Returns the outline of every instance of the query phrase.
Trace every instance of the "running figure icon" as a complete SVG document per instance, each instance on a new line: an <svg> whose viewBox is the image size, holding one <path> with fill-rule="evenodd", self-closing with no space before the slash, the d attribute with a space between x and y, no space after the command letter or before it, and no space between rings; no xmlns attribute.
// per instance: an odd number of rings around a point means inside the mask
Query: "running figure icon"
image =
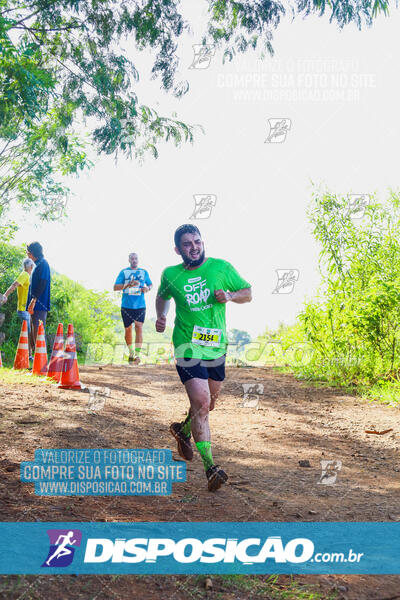
<svg viewBox="0 0 400 600"><path fill-rule="evenodd" d="M55 543L58 546L54 553L50 556L46 562L46 565L50 566L50 562L55 558L60 558L67 555L71 554L72 550L66 546L70 545L74 545L78 540L72 539L74 535L74 531L70 531L65 535L60 535ZM63 541L60 543L61 538Z"/></svg>

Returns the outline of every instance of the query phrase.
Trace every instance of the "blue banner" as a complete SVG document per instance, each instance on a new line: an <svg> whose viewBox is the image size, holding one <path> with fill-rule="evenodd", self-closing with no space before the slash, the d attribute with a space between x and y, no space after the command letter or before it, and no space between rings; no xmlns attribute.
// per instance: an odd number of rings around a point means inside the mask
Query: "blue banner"
<svg viewBox="0 0 400 600"><path fill-rule="evenodd" d="M63 522L35 523L0 523L0 574L69 574L264 574L268 573L303 574L400 574L400 523L337 523L333 522L311 523L251 522L214 522L95 523Z"/></svg>

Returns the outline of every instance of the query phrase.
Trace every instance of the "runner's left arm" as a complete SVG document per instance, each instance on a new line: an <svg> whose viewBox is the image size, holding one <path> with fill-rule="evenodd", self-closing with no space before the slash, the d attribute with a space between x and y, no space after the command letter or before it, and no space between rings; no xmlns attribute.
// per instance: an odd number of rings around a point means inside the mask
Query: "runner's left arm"
<svg viewBox="0 0 400 600"><path fill-rule="evenodd" d="M228 292L231 301L240 304L244 303L249 302L252 300L252 290L250 286L249 288L245 288L232 292Z"/></svg>
<svg viewBox="0 0 400 600"><path fill-rule="evenodd" d="M217 290L214 292L216 300L221 303L226 303L230 301L240 304L252 301L252 292L251 287L248 288L244 288L233 292L221 290Z"/></svg>
<svg viewBox="0 0 400 600"><path fill-rule="evenodd" d="M240 304L250 302L252 299L252 291L250 283L246 281L228 261L221 261L223 267L224 277L224 284L225 289L219 289L214 292L215 297L218 302L223 303L231 301Z"/></svg>

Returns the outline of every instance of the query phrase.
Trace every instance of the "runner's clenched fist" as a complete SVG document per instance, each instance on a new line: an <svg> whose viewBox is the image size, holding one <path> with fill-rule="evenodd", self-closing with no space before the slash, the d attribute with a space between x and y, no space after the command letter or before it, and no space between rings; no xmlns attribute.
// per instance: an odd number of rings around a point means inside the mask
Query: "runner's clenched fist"
<svg viewBox="0 0 400 600"><path fill-rule="evenodd" d="M166 320L167 320L165 316L161 316L156 320L156 324L155 324L157 332L162 333L165 331L166 325Z"/></svg>
<svg viewBox="0 0 400 600"><path fill-rule="evenodd" d="M221 303L225 303L229 302L232 298L232 296L230 292L225 292L224 290L220 289L219 290L215 290L214 294L217 301Z"/></svg>

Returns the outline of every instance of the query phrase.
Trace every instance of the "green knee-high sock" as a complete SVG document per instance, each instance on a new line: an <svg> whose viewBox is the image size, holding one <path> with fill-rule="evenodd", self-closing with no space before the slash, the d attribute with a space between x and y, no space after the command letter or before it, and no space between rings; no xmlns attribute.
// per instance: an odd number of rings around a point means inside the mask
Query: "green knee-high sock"
<svg viewBox="0 0 400 600"><path fill-rule="evenodd" d="M190 408L188 414L182 425L181 430L184 434L184 435L189 436L191 435L191 417Z"/></svg>
<svg viewBox="0 0 400 600"><path fill-rule="evenodd" d="M207 441L199 441L201 442L196 442L196 446L201 456L203 463L205 471L207 471L209 467L210 467L215 464L214 463L211 450L211 442Z"/></svg>

